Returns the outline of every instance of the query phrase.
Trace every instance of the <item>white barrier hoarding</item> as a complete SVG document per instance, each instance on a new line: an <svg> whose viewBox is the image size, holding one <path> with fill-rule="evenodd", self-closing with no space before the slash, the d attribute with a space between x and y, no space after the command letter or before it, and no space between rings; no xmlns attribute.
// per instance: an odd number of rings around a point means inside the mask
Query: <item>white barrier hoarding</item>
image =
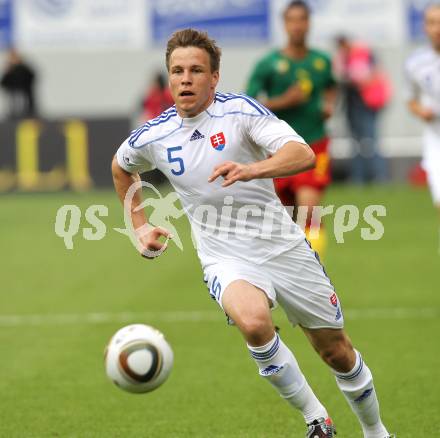
<svg viewBox="0 0 440 438"><path fill-rule="evenodd" d="M343 34L369 43L376 46L392 46L401 45L406 39L405 20L405 1L400 0L311 0L309 2L313 10L312 26L310 39L311 43L321 46L330 46L333 42L335 36ZM272 28L274 32L274 43L283 45L285 38L281 14L289 0L274 0L272 12Z"/></svg>
<svg viewBox="0 0 440 438"><path fill-rule="evenodd" d="M147 3L143 0L16 0L14 4L15 20L15 42L21 49L33 49L38 48L51 49L124 48L135 49L145 47L146 35L146 29L145 20Z"/></svg>
<svg viewBox="0 0 440 438"><path fill-rule="evenodd" d="M266 0L150 0L151 12L151 25L153 41L157 44L163 44L175 30L187 27L193 27L207 31L211 36L221 43L243 44L252 43L267 43L269 39L269 8L270 2Z"/></svg>
<svg viewBox="0 0 440 438"><path fill-rule="evenodd" d="M14 37L16 45L27 50L42 48L53 49L91 49L112 48L142 49L163 42L171 31L186 24L208 29L223 42L226 36L232 37L237 44L260 43L283 44L285 38L281 13L289 0L99 0L14 0ZM400 45L407 40L407 2L403 0L308 0L314 11L310 43L325 46L331 45L335 35L344 34L364 40L376 46L393 46ZM198 5L198 13L190 13L192 4ZM180 5L185 13L178 13ZM410 0L414 3L426 0ZM227 15L234 13L234 19Z"/></svg>

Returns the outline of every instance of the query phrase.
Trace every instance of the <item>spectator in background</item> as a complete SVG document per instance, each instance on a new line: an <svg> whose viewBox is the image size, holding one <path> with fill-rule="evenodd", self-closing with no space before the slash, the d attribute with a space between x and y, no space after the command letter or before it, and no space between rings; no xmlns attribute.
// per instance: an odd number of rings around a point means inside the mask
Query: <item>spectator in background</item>
<svg viewBox="0 0 440 438"><path fill-rule="evenodd" d="M247 85L247 94L253 97L262 98L266 107L291 126L303 137L313 150L316 156L316 165L314 169L296 175L274 179L276 192L285 206L295 206L294 218L301 223L297 207L305 207L307 211L305 231L314 249L322 256L326 245L325 231L320 222L313 219L313 208L320 205L325 189L330 182L330 161L328 149L330 141L325 128L325 121L332 115L336 93L336 85L332 72L332 66L330 58L325 52L309 47L307 38L310 27L310 9L306 1L294 0L287 5L283 14L287 43L284 48L272 51L260 60L254 68Z"/></svg>
<svg viewBox="0 0 440 438"><path fill-rule="evenodd" d="M34 87L36 76L35 72L32 67L26 63L15 49L10 49L7 56L7 63L6 68L1 77L0 84L8 97L8 118L15 119L33 117L37 114L34 91Z"/></svg>
<svg viewBox="0 0 440 438"><path fill-rule="evenodd" d="M387 180L387 170L385 161L378 148L378 118L380 110L388 103L391 93L390 85L385 75L377 66L371 49L363 44L350 41L346 36L339 36L337 40L338 50L334 62L334 71L340 82L344 103L344 108L349 129L352 139L353 152L351 166L351 178L353 182L360 184L370 181L383 182Z"/></svg>
<svg viewBox="0 0 440 438"><path fill-rule="evenodd" d="M423 139L423 156L422 165L427 174L427 178L434 204L440 215L440 4L433 4L426 8L424 15L425 23L425 31L428 37L430 44L418 49L407 59L405 67L408 84L408 93L407 98L409 111L424 123L425 127Z"/></svg>
<svg viewBox="0 0 440 438"><path fill-rule="evenodd" d="M165 75L159 72L155 74L153 82L147 91L142 103L142 122L153 119L174 104L174 101L170 92Z"/></svg>

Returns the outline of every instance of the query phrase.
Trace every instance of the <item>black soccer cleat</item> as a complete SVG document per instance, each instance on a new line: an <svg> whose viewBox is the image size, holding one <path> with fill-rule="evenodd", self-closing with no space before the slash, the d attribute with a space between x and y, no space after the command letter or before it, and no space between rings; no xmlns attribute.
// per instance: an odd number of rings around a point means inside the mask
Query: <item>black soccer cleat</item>
<svg viewBox="0 0 440 438"><path fill-rule="evenodd" d="M307 425L308 429L306 434L306 438L333 438L336 434L336 430L332 421L331 418L320 418L315 420L311 423Z"/></svg>

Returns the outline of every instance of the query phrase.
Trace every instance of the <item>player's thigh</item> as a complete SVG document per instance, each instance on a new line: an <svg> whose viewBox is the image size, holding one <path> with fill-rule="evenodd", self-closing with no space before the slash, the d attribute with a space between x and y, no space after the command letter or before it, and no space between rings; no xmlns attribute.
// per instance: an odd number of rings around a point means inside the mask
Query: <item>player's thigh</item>
<svg viewBox="0 0 440 438"><path fill-rule="evenodd" d="M274 186L277 194L281 201L283 205L292 207L296 205L296 200L294 186L293 177L287 177L283 178L274 178Z"/></svg>
<svg viewBox="0 0 440 438"><path fill-rule="evenodd" d="M440 163L438 163L439 168L434 170L431 165L426 171L427 175L427 180L428 184L431 194L434 205L440 208L440 170L439 172L440 167Z"/></svg>
<svg viewBox="0 0 440 438"><path fill-rule="evenodd" d="M230 284L238 280L243 280L263 291L270 301L275 304L276 302L276 296L273 284L263 268L255 265L244 260L225 260L208 266L204 268L204 280L207 285L211 297L223 308L223 295Z"/></svg>
<svg viewBox="0 0 440 438"><path fill-rule="evenodd" d="M311 208L320 205L321 200L323 191L317 188L310 186L305 185L298 188L296 192L296 200L298 206L305 206Z"/></svg>
<svg viewBox="0 0 440 438"><path fill-rule="evenodd" d="M440 137L429 131L424 133L423 141L424 145L422 166L426 172L428 185L430 190L434 205L440 206L440 151L439 147Z"/></svg>
<svg viewBox="0 0 440 438"><path fill-rule="evenodd" d="M273 327L270 308L271 303L268 297L263 291L247 281L243 280L236 280L229 284L222 296L222 306L227 315L232 319L242 332L250 334L254 332L261 332L265 333Z"/></svg>
<svg viewBox="0 0 440 438"><path fill-rule="evenodd" d="M319 329L323 328L338 329L343 328L343 317L341 305L331 282L316 253L311 248L305 239L295 247L276 257L269 262L278 303L281 305L292 325L298 325L310 329Z"/></svg>
<svg viewBox="0 0 440 438"><path fill-rule="evenodd" d="M240 260L221 262L205 268L205 277L211 295L224 310L230 323L234 323L239 329L248 344L255 346L266 345L274 337L274 329L271 317L270 307L276 303L275 291L263 268L248 263Z"/></svg>

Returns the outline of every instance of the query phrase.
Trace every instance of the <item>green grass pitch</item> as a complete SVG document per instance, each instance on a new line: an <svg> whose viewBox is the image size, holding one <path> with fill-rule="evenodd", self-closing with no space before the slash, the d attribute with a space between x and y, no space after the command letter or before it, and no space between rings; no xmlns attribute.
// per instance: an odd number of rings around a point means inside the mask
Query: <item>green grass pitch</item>
<svg viewBox="0 0 440 438"><path fill-rule="evenodd" d="M192 248L186 220L180 220L176 226L184 244L183 253L172 244L166 254L153 261L144 260L137 255L126 237L113 231L113 227L123 227L122 210L113 193L104 191L84 194L67 193L42 195L14 194L2 196L0 211L1 272L0 289L0 437L124 437L221 437L226 438L303 437L305 430L301 416L289 408L266 382L262 381L236 329L226 325L223 315L206 290L196 254ZM380 241L365 241L360 238L360 227L346 235L345 243L339 245L332 236L333 216L325 220L330 242L324 262L343 304L347 330L373 372L385 422L398 437L438 436L440 393L438 338L440 331L440 262L437 220L427 191L400 186L356 188L334 186L327 194L325 204L365 206L369 204L384 204L388 215L382 219L386 232ZM143 322L155 326L165 333L175 353L175 365L169 380L152 394L138 395L124 393L106 379L103 367L103 350L110 336L121 326L136 322ZM273 313L284 340L294 351L306 376L334 419L341 438L362 437L357 422L336 386L333 377L308 344L299 328L291 329L279 308ZM55 214L63 204L77 204L83 212L91 203L108 205L109 215L102 218L107 228L106 237L98 241L87 241L79 234L73 238L74 249L69 251L54 231ZM82 218L81 227L91 226Z"/></svg>

